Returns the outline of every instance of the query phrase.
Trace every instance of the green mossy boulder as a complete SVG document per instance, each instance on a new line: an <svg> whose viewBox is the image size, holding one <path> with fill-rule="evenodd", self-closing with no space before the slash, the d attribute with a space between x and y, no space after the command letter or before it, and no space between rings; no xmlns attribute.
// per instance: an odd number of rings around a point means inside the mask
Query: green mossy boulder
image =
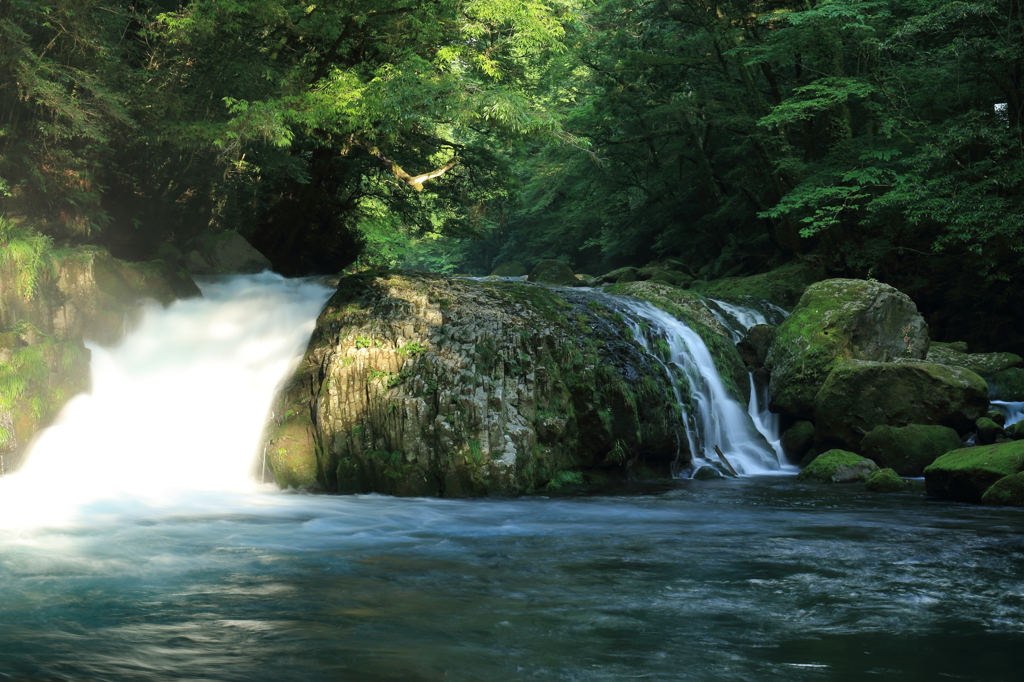
<svg viewBox="0 0 1024 682"><path fill-rule="evenodd" d="M812 448L814 440L814 425L809 421L801 420L796 422L783 432L781 439L783 450L788 459L793 462L800 462Z"/></svg>
<svg viewBox="0 0 1024 682"><path fill-rule="evenodd" d="M491 494L512 495L561 485L587 471L624 479L642 464L657 477L669 477L673 466L688 466L691 453L678 451L679 406L661 364L632 340L631 327L622 316L581 292L517 281L459 279L424 273L391 273L378 277L367 273L344 277L319 317L303 360L279 397L264 444L278 483L341 493L374 492L394 495L459 497Z"/></svg>
<svg viewBox="0 0 1024 682"><path fill-rule="evenodd" d="M1024 441L1013 442L966 448L953 451L940 457L924 471L926 489L929 495L944 499L976 503L981 501L983 494L1000 479L1016 474L1024 469Z"/></svg>
<svg viewBox="0 0 1024 682"><path fill-rule="evenodd" d="M890 361L898 358L923 359L928 348L927 326L913 302L904 294L885 284L861 280L831 279L809 286L789 317L778 326L765 366L771 371L770 389L773 409L806 419L813 418L815 397L834 367L847 360Z"/></svg>
<svg viewBox="0 0 1024 682"><path fill-rule="evenodd" d="M961 434L970 433L976 420L986 413L988 405L985 382L977 375L961 367L910 362L882 363L853 360L834 367L814 400L817 448L840 447L851 450L859 450L863 436L879 425L904 426L915 424L948 426Z"/></svg>
<svg viewBox="0 0 1024 682"><path fill-rule="evenodd" d="M795 305L807 287L821 277L822 273L818 267L806 262L789 264L766 273L745 277L728 277L709 281L697 280L692 282L691 288L698 290L710 297L742 304L746 298L764 299L787 310Z"/></svg>
<svg viewBox="0 0 1024 682"><path fill-rule="evenodd" d="M984 377L989 377L1006 370L1020 366L1024 360L1020 356L1010 353L979 353L969 354L958 350L948 345L941 345L937 346L933 344L929 349L926 361L932 363L952 365L966 368Z"/></svg>
<svg viewBox="0 0 1024 682"><path fill-rule="evenodd" d="M987 379L989 397L993 400L1000 400L1010 402L1017 402L1024 401L1024 369L1018 368L1012 368L994 374Z"/></svg>
<svg viewBox="0 0 1024 682"><path fill-rule="evenodd" d="M892 468L883 468L871 474L866 481L865 486L866 491L885 493L906 491L909 487L908 483L901 478Z"/></svg>
<svg viewBox="0 0 1024 682"><path fill-rule="evenodd" d="M1024 471L1002 478L989 487L982 496L981 501L985 504L1005 506L1024 506Z"/></svg>
<svg viewBox="0 0 1024 682"><path fill-rule="evenodd" d="M866 481L869 476L878 469L877 465L872 461L852 452L837 449L833 449L819 455L804 469L797 476L797 480L830 483L849 483Z"/></svg>
<svg viewBox="0 0 1024 682"><path fill-rule="evenodd" d="M537 264L527 277L528 281L546 285L572 287L577 286L578 282L572 270L565 264L555 260L543 260Z"/></svg>
<svg viewBox="0 0 1024 682"><path fill-rule="evenodd" d="M925 468L943 454L964 447L963 441L954 429L939 425L912 424L901 427L883 425L877 426L865 435L860 444L860 452L880 466L895 471L899 476L914 477L921 477Z"/></svg>
<svg viewBox="0 0 1024 682"><path fill-rule="evenodd" d="M976 443L980 445L988 445L996 442L997 438L1003 435L1003 428L993 420L987 417L983 417L975 421L976 437Z"/></svg>
<svg viewBox="0 0 1024 682"><path fill-rule="evenodd" d="M692 475L692 479L697 480L715 480L728 478L725 474L714 466L705 465L698 468Z"/></svg>
<svg viewBox="0 0 1024 682"><path fill-rule="evenodd" d="M491 276L506 277L523 277L529 274L525 266L520 261L509 261L497 265L492 271Z"/></svg>

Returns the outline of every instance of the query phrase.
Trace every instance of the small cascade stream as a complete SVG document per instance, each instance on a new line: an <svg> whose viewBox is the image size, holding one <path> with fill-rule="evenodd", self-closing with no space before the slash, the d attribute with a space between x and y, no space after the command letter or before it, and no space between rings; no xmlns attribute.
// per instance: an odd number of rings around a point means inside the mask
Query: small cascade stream
<svg viewBox="0 0 1024 682"><path fill-rule="evenodd" d="M641 344L661 363L672 382L677 402L681 405L681 416L689 449L694 458L694 470L706 464L720 469L723 462L716 449L720 449L728 463L725 470L730 466L742 475L789 472L778 445L778 420L767 412L767 392L756 390L751 376L751 401L747 410L732 397L716 367L710 351L699 335L681 321L649 303L635 299L592 292L608 305L623 312L632 327L634 339ZM754 311L734 306L737 312L752 320L751 324L764 323L764 316Z"/></svg>

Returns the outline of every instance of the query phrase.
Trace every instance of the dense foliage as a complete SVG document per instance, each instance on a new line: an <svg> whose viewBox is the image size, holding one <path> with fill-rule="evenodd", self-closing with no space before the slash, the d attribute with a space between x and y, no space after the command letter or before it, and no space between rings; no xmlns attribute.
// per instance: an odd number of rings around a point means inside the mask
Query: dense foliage
<svg viewBox="0 0 1024 682"><path fill-rule="evenodd" d="M549 0L331 0L321 3L280 0L47 0L0 0L0 192L7 217L31 222L59 241L103 241L126 256L149 256L163 241L181 245L197 233L237 227L286 272L332 271L354 262L488 273L500 261L557 258L588 272L670 256L704 278L757 271L793 259L813 259L833 274L875 277L899 285L935 315L944 300L964 309L970 297L986 296L982 309L1015 315L1022 260L1024 18L1020 0ZM975 324L963 310L949 325Z"/></svg>

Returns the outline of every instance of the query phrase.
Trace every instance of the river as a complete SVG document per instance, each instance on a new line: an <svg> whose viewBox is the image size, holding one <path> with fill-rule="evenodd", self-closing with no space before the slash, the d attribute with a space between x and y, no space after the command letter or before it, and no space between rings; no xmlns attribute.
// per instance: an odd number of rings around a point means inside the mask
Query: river
<svg viewBox="0 0 1024 682"><path fill-rule="evenodd" d="M93 394L75 399L56 427L42 433L23 472L0 479L0 680L99 682L345 681L662 680L1018 680L1024 639L1024 510L987 508L928 501L921 491L891 495L868 494L861 486L806 485L780 474L711 481L677 480L557 497L457 500L403 499L380 496L319 496L277 491L247 477L275 387L298 359L328 289L266 275L204 283L204 297L149 310L140 327L116 349L93 348Z"/></svg>

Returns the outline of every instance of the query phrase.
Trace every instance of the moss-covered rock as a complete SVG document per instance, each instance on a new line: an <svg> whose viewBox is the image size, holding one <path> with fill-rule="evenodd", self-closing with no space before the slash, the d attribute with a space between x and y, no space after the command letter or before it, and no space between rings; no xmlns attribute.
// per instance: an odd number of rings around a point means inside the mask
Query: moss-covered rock
<svg viewBox="0 0 1024 682"><path fill-rule="evenodd" d="M505 277L522 277L528 275L528 271L524 264L518 261L510 261L499 264L495 267L491 274L492 276Z"/></svg>
<svg viewBox="0 0 1024 682"><path fill-rule="evenodd" d="M1003 428L993 420L987 417L982 417L975 421L976 437L976 443L980 445L988 445L996 442L997 438L1003 435Z"/></svg>
<svg viewBox="0 0 1024 682"><path fill-rule="evenodd" d="M757 324L748 329L741 340L737 344L737 350L745 364L751 370L763 368L766 361L768 352L774 338L776 326L767 324Z"/></svg>
<svg viewBox="0 0 1024 682"><path fill-rule="evenodd" d="M698 293L679 289L656 282L648 281L614 285L607 289L609 293L635 297L649 302L685 323L701 337L711 353L717 368L732 396L745 404L749 401L750 388L748 371L727 330L711 311L704 297Z"/></svg>
<svg viewBox="0 0 1024 682"><path fill-rule="evenodd" d="M854 360L835 366L815 398L814 405L817 448L840 447L859 451L863 436L879 425L904 426L913 424L949 426L960 434L971 432L975 421L987 412L988 402L984 379L961 367L908 362L883 363Z"/></svg>
<svg viewBox="0 0 1024 682"><path fill-rule="evenodd" d="M566 264L553 260L543 260L538 263L530 273L528 277L528 281L547 285L571 287L576 286L578 283L572 270Z"/></svg>
<svg viewBox="0 0 1024 682"><path fill-rule="evenodd" d="M1024 471L1003 478L997 481L983 493L981 500L985 504L1007 506L1024 506Z"/></svg>
<svg viewBox="0 0 1024 682"><path fill-rule="evenodd" d="M1012 402L1024 401L1024 369L1012 368L990 376L987 380L989 395L991 399Z"/></svg>
<svg viewBox="0 0 1024 682"><path fill-rule="evenodd" d="M852 452L837 449L833 449L819 455L805 468L797 476L797 480L831 483L842 483L863 482L878 468L875 463Z"/></svg>
<svg viewBox="0 0 1024 682"><path fill-rule="evenodd" d="M963 441L955 430L945 426L933 425L910 424L902 427L886 425L876 426L866 434L860 444L860 452L880 466L894 470L900 476L921 477L925 468L943 454L964 447Z"/></svg>
<svg viewBox="0 0 1024 682"><path fill-rule="evenodd" d="M1017 442L980 446L955 450L940 457L924 471L926 488L929 495L945 499L978 503L988 488L1001 479L1024 470L1024 442Z"/></svg>
<svg viewBox="0 0 1024 682"><path fill-rule="evenodd" d="M272 268L270 260L256 249L236 231L229 230L216 234L199 236L189 242L185 256L185 265L193 274L202 275L237 274L258 273Z"/></svg>
<svg viewBox="0 0 1024 682"><path fill-rule="evenodd" d="M869 476L864 484L867 491L884 493L897 492L901 492L907 490L910 486L892 468L885 468L877 470Z"/></svg>
<svg viewBox="0 0 1024 682"><path fill-rule="evenodd" d="M808 287L790 316L778 327L765 364L771 373L772 408L802 418L812 418L815 397L834 367L847 360L889 361L897 358L922 359L928 351L927 326L911 299L886 284L859 280L835 279L817 283Z"/></svg>
<svg viewBox="0 0 1024 682"><path fill-rule="evenodd" d="M766 273L745 277L730 277L708 281L700 280L692 282L691 287L710 297L741 304L748 298L763 299L788 310L794 306L808 286L821 278L822 270L816 266L806 262L789 264Z"/></svg>
<svg viewBox="0 0 1024 682"><path fill-rule="evenodd" d="M320 317L303 362L279 399L266 449L278 470L301 477L315 470L316 488L334 492L378 492L390 494L455 496L528 492L582 473L581 481L594 471L624 475L639 461L663 477L689 462L690 454L678 451L679 411L660 364L633 342L624 318L583 294L514 281L453 279L422 273L392 273L385 276L360 275L343 278ZM295 418L309 426L311 437L292 431Z"/></svg>
<svg viewBox="0 0 1024 682"><path fill-rule="evenodd" d="M801 462L813 446L814 438L814 425L810 421L799 420L783 432L781 439L783 450L789 460L793 462Z"/></svg>
<svg viewBox="0 0 1024 682"><path fill-rule="evenodd" d="M1010 353L978 353L970 354L959 350L948 345L937 345L933 344L929 349L926 360L931 363L953 365L963 367L972 371L983 377L988 377L1011 368L1019 367L1024 361L1020 356Z"/></svg>

